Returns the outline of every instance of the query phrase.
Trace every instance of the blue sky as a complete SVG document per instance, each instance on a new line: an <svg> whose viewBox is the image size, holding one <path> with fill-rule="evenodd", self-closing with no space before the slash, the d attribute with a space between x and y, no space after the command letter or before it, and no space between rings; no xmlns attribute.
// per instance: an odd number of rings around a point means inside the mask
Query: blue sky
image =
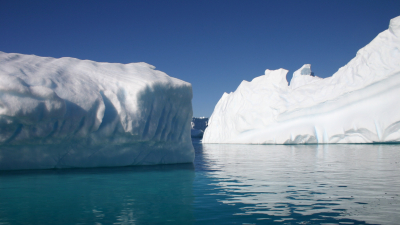
<svg viewBox="0 0 400 225"><path fill-rule="evenodd" d="M367 44L379 33L388 28L390 19L400 15L400 0L375 0L285 1L192 0L172 0L110 1L42 0L38 1L0 0L0 51L55 57L72 57L97 61L125 63L138 62L146 62L171 76L190 82L193 87L193 104L194 116L210 116L217 102L224 92L234 91L242 80L249 80L264 74L265 69L275 69L284 68L289 70L289 81L293 72L305 64L311 64L315 75L322 77L329 77L354 57L359 49Z"/></svg>

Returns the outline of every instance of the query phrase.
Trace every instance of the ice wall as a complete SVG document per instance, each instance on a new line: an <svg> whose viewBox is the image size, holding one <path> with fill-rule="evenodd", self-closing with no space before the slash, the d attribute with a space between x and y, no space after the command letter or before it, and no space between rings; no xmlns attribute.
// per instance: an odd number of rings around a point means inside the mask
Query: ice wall
<svg viewBox="0 0 400 225"><path fill-rule="evenodd" d="M400 90L400 17L396 17L390 21L389 29L381 33L366 46L358 51L356 56L348 64L341 68L331 77L323 79L316 77L312 74L310 65L306 64L294 73L290 86L286 80L287 70L281 69L273 71L266 70L265 75L254 78L251 82L243 81L235 92L229 94L225 93L219 101L214 110L203 138L203 143L237 143L270 144L334 143L400 142L400 106L399 102Z"/></svg>
<svg viewBox="0 0 400 225"><path fill-rule="evenodd" d="M0 52L0 170L82 167L96 167L180 163L193 162L194 154L190 135L192 112L192 89L189 83L173 78L145 63L120 64L116 63L102 63L72 58L53 58Z"/></svg>

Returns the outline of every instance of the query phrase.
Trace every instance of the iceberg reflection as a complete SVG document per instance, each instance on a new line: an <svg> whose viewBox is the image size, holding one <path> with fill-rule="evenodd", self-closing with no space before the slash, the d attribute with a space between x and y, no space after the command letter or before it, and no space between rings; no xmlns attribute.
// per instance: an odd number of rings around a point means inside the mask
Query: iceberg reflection
<svg viewBox="0 0 400 225"><path fill-rule="evenodd" d="M218 181L215 185L220 197L219 201L225 204L239 206L242 212L235 215L258 215L258 220L267 219L274 219L278 222L295 219L294 217L317 221L326 217L331 217L335 219L348 219L370 223L387 224L392 224L400 219L398 211L400 204L399 192L400 188L400 156L399 145L242 145L220 144L202 144L203 160L213 163L204 163L209 171L208 176Z"/></svg>
<svg viewBox="0 0 400 225"><path fill-rule="evenodd" d="M6 171L0 172L0 224L154 224L167 222L171 224L190 224L194 222L193 209L193 181L195 176L193 164L181 164L177 165L142 166L132 167L83 169L43 170L19 171Z"/></svg>

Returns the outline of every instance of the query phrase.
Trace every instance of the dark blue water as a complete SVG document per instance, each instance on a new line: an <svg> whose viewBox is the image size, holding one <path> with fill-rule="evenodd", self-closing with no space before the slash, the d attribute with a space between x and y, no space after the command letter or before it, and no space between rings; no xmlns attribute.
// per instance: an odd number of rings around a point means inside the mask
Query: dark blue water
<svg viewBox="0 0 400 225"><path fill-rule="evenodd" d="M196 158L194 164L110 168L0 172L0 225L9 224L400 224L400 145L313 145L293 146L259 145L203 145L195 140Z"/></svg>

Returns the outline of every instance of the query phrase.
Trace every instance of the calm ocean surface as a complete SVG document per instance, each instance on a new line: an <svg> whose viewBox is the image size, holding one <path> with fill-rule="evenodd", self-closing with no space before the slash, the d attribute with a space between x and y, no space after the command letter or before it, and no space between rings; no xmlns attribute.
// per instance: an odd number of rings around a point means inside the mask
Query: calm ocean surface
<svg viewBox="0 0 400 225"><path fill-rule="evenodd" d="M0 172L0 225L11 224L165 224L400 224L400 145L261 145L230 145L204 144L194 141L196 155L195 164L110 168Z"/></svg>

